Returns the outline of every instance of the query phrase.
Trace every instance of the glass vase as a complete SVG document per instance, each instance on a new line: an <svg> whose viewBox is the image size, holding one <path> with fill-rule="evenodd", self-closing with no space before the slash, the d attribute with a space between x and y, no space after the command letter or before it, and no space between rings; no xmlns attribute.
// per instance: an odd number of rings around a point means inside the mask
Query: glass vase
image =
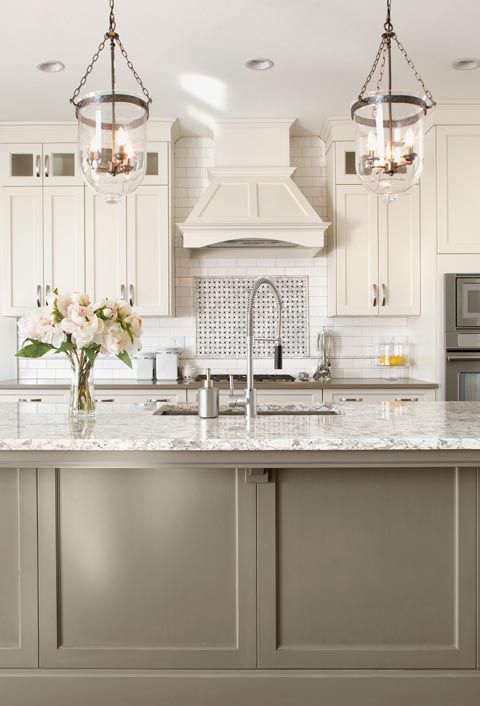
<svg viewBox="0 0 480 706"><path fill-rule="evenodd" d="M71 357L72 375L70 397L70 415L77 418L90 418L95 416L95 404L93 374L93 362L90 361L83 352L82 353Z"/></svg>

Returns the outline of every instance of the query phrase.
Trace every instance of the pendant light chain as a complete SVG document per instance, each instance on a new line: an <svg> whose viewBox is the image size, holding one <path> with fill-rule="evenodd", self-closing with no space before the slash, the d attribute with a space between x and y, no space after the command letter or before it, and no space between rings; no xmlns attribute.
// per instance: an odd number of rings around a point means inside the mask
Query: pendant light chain
<svg viewBox="0 0 480 706"><path fill-rule="evenodd" d="M116 21L114 13L114 4L115 0L109 0L110 11L109 18L109 30L105 35L94 54L86 70L72 96L69 102L76 106L76 101L89 76L92 72L95 64L98 60L101 53L105 48L107 41L110 41L112 54L114 51L115 43L117 44L123 57L125 58L128 68L130 69L139 85L146 99L148 104L152 104L152 99L147 89L144 85L139 75L136 71L116 31ZM114 71L112 68L112 79L114 79Z"/></svg>
<svg viewBox="0 0 480 706"><path fill-rule="evenodd" d="M367 89L376 71L380 61L381 61L379 78L377 82L377 91L379 91L385 67L386 53L390 45L392 40L394 40L400 52L404 57L409 67L412 71L416 79L421 86L425 94L430 103L426 105L426 109L432 108L436 103L431 92L426 85L423 79L416 68L413 61L409 56L403 44L401 43L393 29L393 25L391 21L391 0L387 0L387 14L384 26L385 31L371 69L362 87L358 96L358 101L363 101Z"/></svg>

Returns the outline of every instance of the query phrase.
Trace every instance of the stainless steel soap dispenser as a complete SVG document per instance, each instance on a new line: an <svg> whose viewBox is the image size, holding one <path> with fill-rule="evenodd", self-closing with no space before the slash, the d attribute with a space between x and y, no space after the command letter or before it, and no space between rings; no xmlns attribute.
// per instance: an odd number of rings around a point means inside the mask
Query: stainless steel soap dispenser
<svg viewBox="0 0 480 706"><path fill-rule="evenodd" d="M204 388L198 391L198 413L200 418L214 418L218 417L219 411L219 392L218 388L214 387L211 378L211 371L209 367L207 370L206 379L204 382Z"/></svg>

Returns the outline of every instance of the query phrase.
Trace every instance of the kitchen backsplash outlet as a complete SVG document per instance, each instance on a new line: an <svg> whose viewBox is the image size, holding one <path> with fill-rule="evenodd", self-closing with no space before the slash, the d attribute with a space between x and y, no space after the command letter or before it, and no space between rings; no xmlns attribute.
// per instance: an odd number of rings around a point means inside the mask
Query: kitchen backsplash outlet
<svg viewBox="0 0 480 706"><path fill-rule="evenodd" d="M194 277L252 277L265 274L275 276L308 277L309 357L287 358L284 362L284 371L294 374L301 370L313 371L316 366L316 341L318 331L324 326L332 330L336 338L335 360L332 370L335 377L379 377L379 368L374 367L375 344L379 338L390 336L408 336L407 318L377 318L373 317L332 319L327 317L327 265L325 257L305 258L261 259L247 252L238 259L219 259L213 251L211 257L195 257L182 247L181 236L176 235L176 317L145 319L143 340L146 351L161 347L178 347L177 341L182 339L184 351L182 357L197 368L211 367L213 371L245 372L244 358L198 358L196 354L196 331L194 313ZM183 222L208 184L208 168L213 162L213 141L204 137L183 137L175 144L175 222ZM294 180L322 218L326 219L326 163L324 142L318 137L292 137L291 164L297 168ZM70 376L66 362L58 357L49 356L39 360L19 360L19 379L64 379ZM96 364L95 378L117 379L133 377L133 373L116 359L99 359ZM255 372L272 372L272 360L258 359Z"/></svg>

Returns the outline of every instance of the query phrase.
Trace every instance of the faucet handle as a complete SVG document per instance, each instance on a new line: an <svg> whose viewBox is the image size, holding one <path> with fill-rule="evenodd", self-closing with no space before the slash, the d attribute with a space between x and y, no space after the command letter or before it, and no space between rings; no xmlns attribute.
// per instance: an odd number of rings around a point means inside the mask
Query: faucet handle
<svg viewBox="0 0 480 706"><path fill-rule="evenodd" d="M235 395L235 391L234 378L233 374L229 374L229 389L230 397L232 397Z"/></svg>

